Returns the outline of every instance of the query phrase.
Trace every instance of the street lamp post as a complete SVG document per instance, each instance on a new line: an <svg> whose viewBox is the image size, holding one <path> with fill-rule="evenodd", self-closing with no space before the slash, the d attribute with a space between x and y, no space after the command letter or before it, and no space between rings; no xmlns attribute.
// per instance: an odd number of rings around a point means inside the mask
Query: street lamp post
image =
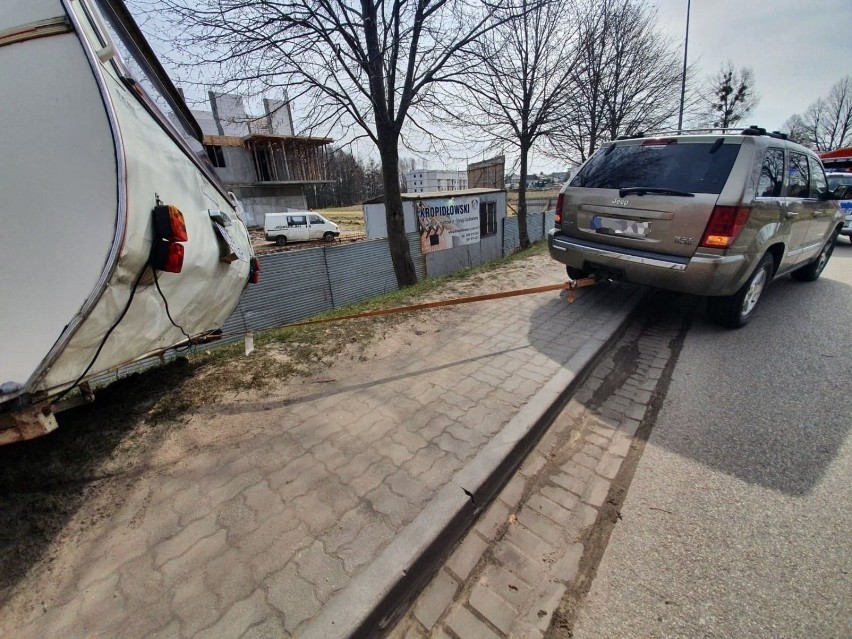
<svg viewBox="0 0 852 639"><path fill-rule="evenodd" d="M687 0L687 13L685 37L684 54L681 95L680 102L678 126L678 131L682 131L683 116L685 97L685 86L687 70L688 41L689 29L689 21L691 0Z"/></svg>

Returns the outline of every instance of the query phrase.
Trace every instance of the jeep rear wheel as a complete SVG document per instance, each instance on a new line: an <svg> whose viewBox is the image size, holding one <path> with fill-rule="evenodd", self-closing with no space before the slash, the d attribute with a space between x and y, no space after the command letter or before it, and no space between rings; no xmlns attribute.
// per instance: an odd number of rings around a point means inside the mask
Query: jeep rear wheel
<svg viewBox="0 0 852 639"><path fill-rule="evenodd" d="M279 246L283 246L287 244L287 240L286 236L282 235L280 235L275 238L275 244Z"/></svg>
<svg viewBox="0 0 852 639"><path fill-rule="evenodd" d="M707 306L709 318L715 323L727 328L739 328L746 325L751 319L756 311L771 280L774 272L774 261L771 255L767 254L762 259L755 270L746 282L734 295L723 297L714 297L708 298Z"/></svg>

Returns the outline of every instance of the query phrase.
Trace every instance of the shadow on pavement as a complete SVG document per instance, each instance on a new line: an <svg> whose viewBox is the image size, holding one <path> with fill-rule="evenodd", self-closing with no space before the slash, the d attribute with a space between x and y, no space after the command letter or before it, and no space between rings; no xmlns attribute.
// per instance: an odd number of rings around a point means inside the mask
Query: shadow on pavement
<svg viewBox="0 0 852 639"><path fill-rule="evenodd" d="M236 415L262 411L315 401L319 399L331 397L356 391L362 391L386 384L416 377L430 375L443 370L479 361L484 361L510 352L523 350L527 346L519 346L514 348L504 349L469 358L459 359L443 365L414 370L358 384L336 387L325 392L313 393L289 399L250 402L242 401L238 404L233 404L215 407L216 413L222 415Z"/></svg>
<svg viewBox="0 0 852 639"><path fill-rule="evenodd" d="M111 515L120 505L120 499L109 498L133 483L134 471L145 466L148 451L169 431L169 425L144 420L152 407L172 390L175 382L192 375L192 369L181 359L153 371L132 375L98 391L96 403L58 414L59 428L49 435L33 440L0 447L0 543L0 605L7 601L11 591L33 566L44 559L51 560L46 554L52 542L61 534L75 534L68 527L68 522L90 495L96 490L103 504L97 518L80 524L86 527L94 526Z"/></svg>
<svg viewBox="0 0 852 639"><path fill-rule="evenodd" d="M668 395L662 399L661 411L670 427L653 432L652 443L746 482L793 495L805 495L813 491L836 458L852 427L849 411L849 383L852 378L852 286L824 276L814 283L799 283L786 276L772 283L753 322L740 330L725 330L706 320L704 301L688 296L656 291L634 320L641 323L661 307L697 302L701 304L686 338L687 352L680 352ZM620 375L617 367L610 375ZM665 322L666 312L659 316Z"/></svg>

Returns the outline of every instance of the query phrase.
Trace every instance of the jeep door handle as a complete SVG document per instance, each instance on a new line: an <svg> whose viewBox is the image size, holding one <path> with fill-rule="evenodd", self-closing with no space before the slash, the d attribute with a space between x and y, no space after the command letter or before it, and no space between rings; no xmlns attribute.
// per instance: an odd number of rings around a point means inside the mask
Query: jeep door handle
<svg viewBox="0 0 852 639"><path fill-rule="evenodd" d="M785 216L788 218L798 217L799 213L795 211L791 211L787 210L789 211L785 211Z"/></svg>

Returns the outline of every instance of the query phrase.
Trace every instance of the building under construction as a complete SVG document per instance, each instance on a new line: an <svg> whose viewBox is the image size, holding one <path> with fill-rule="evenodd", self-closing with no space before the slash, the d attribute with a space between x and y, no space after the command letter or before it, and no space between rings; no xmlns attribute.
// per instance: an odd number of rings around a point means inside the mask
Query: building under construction
<svg viewBox="0 0 852 639"><path fill-rule="evenodd" d="M242 96L209 92L210 111L194 110L193 114L201 126L208 156L217 173L228 189L233 191L243 204L249 225L262 226L264 213L307 208L305 186L329 182L327 153L332 139L295 136L289 102L263 99L263 115L251 116L247 114Z"/></svg>

